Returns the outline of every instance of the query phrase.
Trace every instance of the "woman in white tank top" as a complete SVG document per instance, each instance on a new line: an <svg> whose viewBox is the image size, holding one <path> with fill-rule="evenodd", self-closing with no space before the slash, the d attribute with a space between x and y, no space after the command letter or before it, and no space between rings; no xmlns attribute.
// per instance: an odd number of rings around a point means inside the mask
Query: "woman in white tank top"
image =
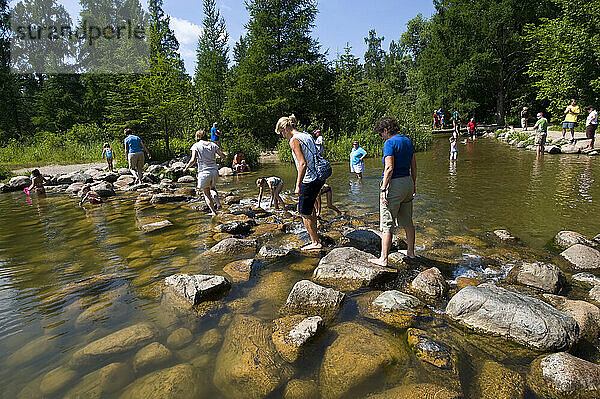
<svg viewBox="0 0 600 399"><path fill-rule="evenodd" d="M289 143L298 173L295 188L295 194L299 197L298 211L302 218L306 229L312 242L301 250L320 250L322 246L319 241L317 229L317 220L315 210L315 203L316 199L319 194L324 182L318 179L315 166L315 158L318 150L312 137L308 134L297 130L296 127L297 122L295 116L291 115L290 117L284 117L280 118L276 125L275 132L280 135L289 140Z"/></svg>

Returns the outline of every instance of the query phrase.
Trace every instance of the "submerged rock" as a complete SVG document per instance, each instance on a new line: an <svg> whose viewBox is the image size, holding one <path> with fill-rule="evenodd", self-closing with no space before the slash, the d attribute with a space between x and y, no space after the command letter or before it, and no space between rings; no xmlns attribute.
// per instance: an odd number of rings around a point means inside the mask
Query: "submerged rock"
<svg viewBox="0 0 600 399"><path fill-rule="evenodd" d="M588 270L600 268L600 252L597 250L588 246L580 244L575 244L561 253L561 255L570 262L575 270Z"/></svg>
<svg viewBox="0 0 600 399"><path fill-rule="evenodd" d="M335 248L320 261L313 273L313 278L318 282L322 282L333 285L337 288L354 290L364 286L371 286L377 283L388 281L394 279L397 274L397 270L389 268L379 267L368 262L373 256L367 253L351 247L345 247L343 248Z"/></svg>
<svg viewBox="0 0 600 399"><path fill-rule="evenodd" d="M298 310L302 312L311 311L334 311L339 308L344 298L344 294L334 289L324 287L307 280L303 280L296 283L292 289L286 301L285 308L294 310Z"/></svg>
<svg viewBox="0 0 600 399"><path fill-rule="evenodd" d="M275 326L272 336L272 340L279 354L287 361L291 363L295 362L299 355L301 348L312 338L316 335L323 324L323 319L318 316L307 317L303 315L294 315L274 320Z"/></svg>
<svg viewBox="0 0 600 399"><path fill-rule="evenodd" d="M505 241L517 241L517 238L512 235L508 230L500 229L499 230L495 230L494 233L500 240Z"/></svg>
<svg viewBox="0 0 600 399"><path fill-rule="evenodd" d="M561 231L556 234L555 238L555 242L558 246L566 248L570 247L576 244L580 244L588 246L594 247L598 245L597 243L589 239L585 236L577 232L571 231Z"/></svg>
<svg viewBox="0 0 600 399"><path fill-rule="evenodd" d="M276 247L268 245L264 245L266 246L261 247L258 254L262 258L271 260L281 258L287 256L291 252L289 249Z"/></svg>
<svg viewBox="0 0 600 399"><path fill-rule="evenodd" d="M76 368L83 365L92 364L96 364L113 356L118 355L143 346L147 344L156 338L158 334L155 327L147 323L141 323L122 329L89 344L74 353L70 362L71 365Z"/></svg>
<svg viewBox="0 0 600 399"><path fill-rule="evenodd" d="M163 345L157 342L153 342L138 351L135 356L133 363L134 370L137 371L153 368L166 362L172 358L172 352Z"/></svg>
<svg viewBox="0 0 600 399"><path fill-rule="evenodd" d="M570 316L557 310L541 300L517 293L489 284L483 284L476 287L466 287L453 296L446 307L446 314L451 318L458 321L467 326L484 332L509 338L515 341L535 348L547 350L560 350L571 347L579 339L579 328L576 321Z"/></svg>
<svg viewBox="0 0 600 399"><path fill-rule="evenodd" d="M191 305L196 305L210 297L220 294L230 288L231 284L227 279L221 276L211 275L194 275L180 274L170 276L165 279L165 285L182 298L185 298Z"/></svg>
<svg viewBox="0 0 600 399"><path fill-rule="evenodd" d="M477 379L477 385L481 399L511 399L522 398L525 390L525 382L523 378L520 374L501 365L495 362L489 360L484 362L480 373Z"/></svg>
<svg viewBox="0 0 600 399"><path fill-rule="evenodd" d="M255 253L258 245L258 241L254 239L248 239L228 238L221 241L211 248L210 251L217 254L238 255L251 252L251 253Z"/></svg>
<svg viewBox="0 0 600 399"><path fill-rule="evenodd" d="M147 375L137 380L131 384L120 397L120 399L143 399L147 398L158 399L187 399L196 397L198 389L193 367L186 363L162 370L157 371Z"/></svg>
<svg viewBox="0 0 600 399"><path fill-rule="evenodd" d="M312 380L302 380L294 379L289 381L286 387L284 394L284 399L319 399L320 395L317 383Z"/></svg>
<svg viewBox="0 0 600 399"><path fill-rule="evenodd" d="M235 261L228 264L222 269L232 278L233 282L237 282L248 281L251 276L260 268L261 262L257 260L253 259L245 259L243 260Z"/></svg>
<svg viewBox="0 0 600 399"><path fill-rule="evenodd" d="M397 346L393 345L381 336L359 324L353 323L344 323L332 328L338 335L334 342L327 348L321 365L319 382L321 387L321 394L324 399L337 399L351 395L353 397L363 397L383 374L387 368L405 362L409 356Z"/></svg>
<svg viewBox="0 0 600 399"><path fill-rule="evenodd" d="M456 357L451 348L428 337L426 332L422 330L414 328L409 328L407 331L407 339L409 346L415 353L419 359L435 366L441 369L454 370L456 369Z"/></svg>
<svg viewBox="0 0 600 399"><path fill-rule="evenodd" d="M65 395L63 399L78 399L82 398L91 399L100 399L110 396L123 388L133 379L133 375L128 365L124 363L112 363L83 377L78 384Z"/></svg>
<svg viewBox="0 0 600 399"><path fill-rule="evenodd" d="M215 385L226 397L234 399L241 398L247 399L264 398L287 382L293 371L284 361L277 352L271 338L271 329L258 318L247 315L236 315L233 320L225 335L224 341L216 361L213 381Z"/></svg>
<svg viewBox="0 0 600 399"><path fill-rule="evenodd" d="M514 267L509 273L507 277L507 280L542 290L542 291L556 294L562 291L566 286L566 278L563 272L556 266L552 264L541 262L523 262L523 263Z"/></svg>
<svg viewBox="0 0 600 399"><path fill-rule="evenodd" d="M57 368L52 370L44 375L41 380L40 385L40 392L45 395L52 395L66 388L77 376L77 372L71 369L64 366L60 366Z"/></svg>
<svg viewBox="0 0 600 399"><path fill-rule="evenodd" d="M378 394L368 396L368 399L432 399L430 398L439 399L458 399L462 398L462 395L447 388L427 383L421 384L410 384L390 389Z"/></svg>
<svg viewBox="0 0 600 399"><path fill-rule="evenodd" d="M375 292L367 294L357 300L360 314L367 317L379 320L398 328L405 328L410 326L413 322L415 317L424 306L422 302L414 296L399 291L394 290L381 293Z"/></svg>
<svg viewBox="0 0 600 399"><path fill-rule="evenodd" d="M164 204L172 202L180 202L185 201L188 199L186 196L173 194L164 193L160 193L158 194L154 194L151 199L151 203L154 204Z"/></svg>
<svg viewBox="0 0 600 399"><path fill-rule="evenodd" d="M528 377L529 386L539 395L543 397L562 399L578 398L583 399L587 398L591 399L600 397L600 366L582 359L576 357L568 353L561 352L538 358L532 363L530 373Z"/></svg>
<svg viewBox="0 0 600 399"><path fill-rule="evenodd" d="M169 348L174 349L179 349L183 347L191 342L193 338L192 334L190 330L186 328L179 328L170 334L167 339L167 344Z"/></svg>
<svg viewBox="0 0 600 399"><path fill-rule="evenodd" d="M140 226L140 230L145 233L148 234L153 233L159 231L165 230L173 226L173 224L168 220L164 219L164 220L157 221L150 223L144 224Z"/></svg>
<svg viewBox="0 0 600 399"><path fill-rule="evenodd" d="M442 298L448 290L448 285L446 282L439 269L433 267L419 273L411 283L410 287L414 292L427 298L438 299Z"/></svg>

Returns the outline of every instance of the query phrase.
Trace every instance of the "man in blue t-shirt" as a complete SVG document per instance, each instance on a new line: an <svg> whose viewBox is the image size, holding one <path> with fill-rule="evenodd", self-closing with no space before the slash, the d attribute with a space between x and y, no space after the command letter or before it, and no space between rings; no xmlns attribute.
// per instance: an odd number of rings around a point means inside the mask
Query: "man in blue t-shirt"
<svg viewBox="0 0 600 399"><path fill-rule="evenodd" d="M124 134L126 137L124 141L125 149L125 153L128 159L129 167L136 179L134 184L141 184L143 178L144 156L144 152L146 153L149 159L152 157L140 138L132 133L131 129L128 128L124 130Z"/></svg>
<svg viewBox="0 0 600 399"><path fill-rule="evenodd" d="M382 248L380 258L368 260L378 266L387 266L388 255L391 245L393 233L397 226L404 228L408 247L405 259L406 263L416 258L414 250L415 240L415 230L412 218L413 198L416 192L416 185L417 169L414 146L409 138L399 133L400 128L395 118L385 117L379 120L375 127L375 132L385 140L383 148L383 162L385 166L382 180L380 204L380 227L382 234Z"/></svg>
<svg viewBox="0 0 600 399"><path fill-rule="evenodd" d="M211 141L215 143L216 145L220 147L220 132L221 131L217 130L217 123L215 122L212 127L211 130Z"/></svg>

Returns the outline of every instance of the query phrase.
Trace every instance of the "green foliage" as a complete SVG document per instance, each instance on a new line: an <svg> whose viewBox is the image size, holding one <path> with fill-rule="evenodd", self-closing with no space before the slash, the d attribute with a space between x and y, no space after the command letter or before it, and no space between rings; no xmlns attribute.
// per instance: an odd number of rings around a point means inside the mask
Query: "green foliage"
<svg viewBox="0 0 600 399"><path fill-rule="evenodd" d="M241 151L243 152L247 163L250 165L251 169L255 169L258 167L261 150L260 146L254 138L246 134L229 134L222 138L222 150L226 153L227 157L224 165L231 166L236 152Z"/></svg>
<svg viewBox="0 0 600 399"><path fill-rule="evenodd" d="M103 140L108 140L108 138L103 130L95 124L76 124L70 129L66 132L66 137L68 141L75 142L83 143L92 141L93 142L99 142Z"/></svg>
<svg viewBox="0 0 600 399"><path fill-rule="evenodd" d="M0 182L5 181L11 178L12 176L12 174L9 169L4 166L0 164Z"/></svg>

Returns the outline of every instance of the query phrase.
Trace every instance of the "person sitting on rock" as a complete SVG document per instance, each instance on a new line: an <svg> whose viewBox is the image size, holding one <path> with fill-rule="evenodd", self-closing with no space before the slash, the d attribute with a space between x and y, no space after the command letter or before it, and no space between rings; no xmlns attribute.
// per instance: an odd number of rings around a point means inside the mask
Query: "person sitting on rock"
<svg viewBox="0 0 600 399"><path fill-rule="evenodd" d="M99 194L95 191L91 190L89 186L84 186L81 191L81 194L82 198L79 203L79 206L81 206L87 201L92 204L101 204L103 201Z"/></svg>
<svg viewBox="0 0 600 399"><path fill-rule="evenodd" d="M236 173L250 172L250 168L245 159L245 157L242 151L237 151L233 159L232 168L235 174Z"/></svg>
<svg viewBox="0 0 600 399"><path fill-rule="evenodd" d="M329 208L336 212L338 216L342 214L340 210L333 204L332 197L332 188L328 184L324 184L318 196L317 196L315 208L316 208L316 216L319 217L321 213L322 202L321 199L321 195L326 194L327 206Z"/></svg>
<svg viewBox="0 0 600 399"><path fill-rule="evenodd" d="M264 189L268 187L270 191L271 197L269 204L269 208L273 206L274 203L274 209L279 209L279 204L285 205L285 204L280 195L284 184L282 179L278 177L273 176L268 178L261 178L257 179L256 184L259 189L258 203L258 207L260 207L263 195Z"/></svg>

